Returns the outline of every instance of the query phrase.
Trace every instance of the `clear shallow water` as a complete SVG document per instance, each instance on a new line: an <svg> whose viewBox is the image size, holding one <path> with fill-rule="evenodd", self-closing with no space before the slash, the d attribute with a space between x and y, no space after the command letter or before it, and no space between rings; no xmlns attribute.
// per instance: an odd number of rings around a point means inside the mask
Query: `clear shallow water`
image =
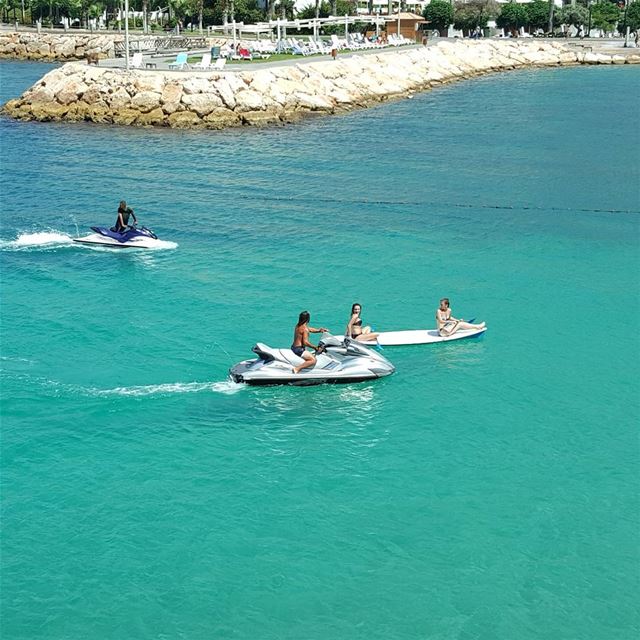
<svg viewBox="0 0 640 640"><path fill-rule="evenodd" d="M363 112L278 129L202 133L0 121L3 178L0 258L2 269L2 632L12 638L518 638L633 638L638 633L638 513L639 191L638 69L625 67L520 72L483 78ZM438 300L450 296L454 313L486 319L490 330L480 342L384 350L398 373L375 383L339 387L249 389L226 381L228 365L250 356L255 341L287 346L298 312L307 307L317 323L342 331L352 302L362 302L364 319L379 329L430 327ZM177 248L143 254L76 247L68 239L93 223L111 224L119 199L126 198L144 222ZM46 65L1 63L1 100L15 96L50 68Z"/></svg>

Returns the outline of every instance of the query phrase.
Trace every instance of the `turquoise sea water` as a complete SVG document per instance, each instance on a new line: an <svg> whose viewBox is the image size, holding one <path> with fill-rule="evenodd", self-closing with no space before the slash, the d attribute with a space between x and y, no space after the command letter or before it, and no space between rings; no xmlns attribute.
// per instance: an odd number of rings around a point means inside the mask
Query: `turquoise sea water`
<svg viewBox="0 0 640 640"><path fill-rule="evenodd" d="M2 458L2 636L7 638L468 639L628 639L639 634L639 356L640 74L635 67L536 70L490 76L357 113L262 131L192 132L0 121L2 152L1 240ZM379 330L431 327L439 297L450 296L454 314L486 320L489 329L482 341L384 350L398 372L376 383L308 388L245 388L225 380L229 365L250 356L255 341L286 347L299 311L310 309L313 322L341 332L353 301L362 302L364 320ZM112 224L119 199L126 198L144 223L178 248L144 253L97 250L70 244L69 238L93 224ZM51 66L2 62L1 100L16 96Z"/></svg>

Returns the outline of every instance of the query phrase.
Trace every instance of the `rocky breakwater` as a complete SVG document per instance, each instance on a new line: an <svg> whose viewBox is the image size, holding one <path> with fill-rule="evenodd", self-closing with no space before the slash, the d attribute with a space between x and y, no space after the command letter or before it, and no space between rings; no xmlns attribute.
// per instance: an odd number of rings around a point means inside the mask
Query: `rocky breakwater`
<svg viewBox="0 0 640 640"><path fill-rule="evenodd" d="M337 113L412 94L441 84L482 74L525 67L588 64L622 64L626 62L640 62L640 55L607 55L575 50L562 44L542 41L508 41L488 40L477 42L443 42L434 46L346 57L336 60L326 59L300 64L257 68L244 72L179 72L136 70L128 71L70 63L49 73L17 99L9 101L3 108L4 113L19 119L81 121L128 125L218 129L231 126L272 124L295 121L306 116Z"/></svg>
<svg viewBox="0 0 640 640"><path fill-rule="evenodd" d="M80 59L91 56L97 59L114 57L114 41L123 39L122 35L65 34L47 33L13 32L5 33L0 33L0 58L21 59L47 61L63 61Z"/></svg>

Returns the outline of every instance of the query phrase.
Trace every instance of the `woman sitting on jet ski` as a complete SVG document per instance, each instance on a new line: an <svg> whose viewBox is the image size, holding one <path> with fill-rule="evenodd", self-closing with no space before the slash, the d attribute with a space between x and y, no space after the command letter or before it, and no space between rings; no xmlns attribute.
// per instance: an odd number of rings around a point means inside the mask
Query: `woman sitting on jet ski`
<svg viewBox="0 0 640 640"><path fill-rule="evenodd" d="M118 210L118 216L115 224L112 230L119 233L123 233L127 228L129 221L129 217L132 216L135 224L137 224L137 219L132 209L128 207L126 202L124 200L120 202Z"/></svg>
<svg viewBox="0 0 640 640"><path fill-rule="evenodd" d="M294 329L294 335L293 342L291 349L295 354L304 360L302 364L293 368L293 373L298 374L302 369L314 366L316 363L316 357L304 349L306 346L317 351L318 347L309 342L309 333L323 333L329 330L325 328L314 328L307 325L310 320L310 315L308 311L304 311L299 314L299 319Z"/></svg>
<svg viewBox="0 0 640 640"><path fill-rule="evenodd" d="M362 327L363 322L360 316L361 312L361 305L357 303L352 304L351 317L348 323L345 334L353 339L363 342L375 341L380 333L371 332L371 328L368 326Z"/></svg>

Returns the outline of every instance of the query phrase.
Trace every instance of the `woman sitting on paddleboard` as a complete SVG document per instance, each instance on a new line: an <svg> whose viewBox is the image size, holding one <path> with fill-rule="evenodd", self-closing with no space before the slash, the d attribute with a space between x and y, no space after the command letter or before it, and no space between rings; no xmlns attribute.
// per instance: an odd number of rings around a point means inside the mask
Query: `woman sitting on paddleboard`
<svg viewBox="0 0 640 640"><path fill-rule="evenodd" d="M444 337L450 336L459 330L484 329L486 323L474 324L468 323L461 319L457 319L452 316L448 298L444 298L440 300L440 306L436 313L437 328L440 335Z"/></svg>
<svg viewBox="0 0 640 640"><path fill-rule="evenodd" d="M352 304L351 317L346 328L345 334L353 339L363 342L376 341L379 334L371 332L371 328L368 326L362 327L363 322L360 316L361 312L361 305L357 303Z"/></svg>

